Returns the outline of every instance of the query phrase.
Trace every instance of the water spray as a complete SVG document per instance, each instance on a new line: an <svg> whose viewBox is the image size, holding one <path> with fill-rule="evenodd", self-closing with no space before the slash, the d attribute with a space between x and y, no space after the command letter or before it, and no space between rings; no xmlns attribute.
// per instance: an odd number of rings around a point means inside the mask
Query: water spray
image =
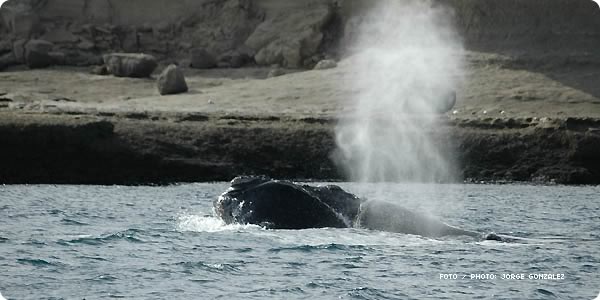
<svg viewBox="0 0 600 300"><path fill-rule="evenodd" d="M451 11L430 1L397 0L393 1L380 1L361 18L349 23L357 26L346 29L352 41L346 63L351 71L350 82L357 92L349 101L350 113L342 117L336 128L336 141L337 145L336 160L351 180L361 182L428 182L451 181L455 178L452 155L440 139L445 136L439 132L443 113L451 109L456 98L455 91L460 84L463 72L463 49L460 38L453 29Z"/></svg>

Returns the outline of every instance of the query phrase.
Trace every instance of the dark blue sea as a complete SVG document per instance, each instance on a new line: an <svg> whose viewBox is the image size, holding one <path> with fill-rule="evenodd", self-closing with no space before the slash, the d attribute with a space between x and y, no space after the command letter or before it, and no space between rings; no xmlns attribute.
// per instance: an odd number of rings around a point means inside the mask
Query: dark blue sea
<svg viewBox="0 0 600 300"><path fill-rule="evenodd" d="M392 201L435 216L452 225L483 232L493 232L522 238L510 243L485 241L464 237L433 239L410 235L355 229L266 230L257 226L245 225L225 225L212 214L212 201L228 187L227 183L200 183L156 187L20 185L0 187L0 293L7 299L103 299L112 298L135 299L594 299L600 291L600 187L503 185L340 184L346 189L363 197Z"/></svg>

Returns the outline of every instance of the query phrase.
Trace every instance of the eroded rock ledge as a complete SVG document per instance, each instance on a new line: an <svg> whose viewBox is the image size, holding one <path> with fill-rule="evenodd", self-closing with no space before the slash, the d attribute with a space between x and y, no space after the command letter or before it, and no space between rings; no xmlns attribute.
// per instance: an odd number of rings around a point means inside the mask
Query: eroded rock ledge
<svg viewBox="0 0 600 300"><path fill-rule="evenodd" d="M329 119L215 115L175 115L163 114L126 117L122 116L62 115L0 113L0 183L138 184L229 180L239 174L265 174L278 178L332 180L345 179L331 158L335 147L333 135L335 120ZM514 119L501 125L493 120L450 120L437 134L451 137L438 140L447 141L457 154L458 180L474 181L528 181L544 183L583 184L600 184L600 120L569 118L552 120Z"/></svg>

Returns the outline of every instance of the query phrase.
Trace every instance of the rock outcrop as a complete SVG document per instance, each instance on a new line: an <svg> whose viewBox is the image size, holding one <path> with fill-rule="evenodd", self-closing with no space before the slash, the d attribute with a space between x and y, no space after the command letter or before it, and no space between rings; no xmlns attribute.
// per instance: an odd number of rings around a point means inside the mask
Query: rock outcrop
<svg viewBox="0 0 600 300"><path fill-rule="evenodd" d="M318 62L314 68L316 70L322 70L335 68L337 67L337 63L334 60L326 59Z"/></svg>
<svg viewBox="0 0 600 300"><path fill-rule="evenodd" d="M254 63L254 51L247 47L243 47L238 49L226 52L219 56L217 64L219 67L238 68L250 63Z"/></svg>
<svg viewBox="0 0 600 300"><path fill-rule="evenodd" d="M110 74L106 65L103 65L99 66L93 66L90 71L91 74L103 76L108 75Z"/></svg>
<svg viewBox="0 0 600 300"><path fill-rule="evenodd" d="M47 41L43 40L30 40L25 46L25 55L24 59L28 67L32 69L37 68L44 68L49 66L53 64L54 60L50 53L53 48L53 44Z"/></svg>
<svg viewBox="0 0 600 300"><path fill-rule="evenodd" d="M10 66L15 65L18 63L16 59L12 53L6 53L8 54L1 55L0 58L0 71Z"/></svg>
<svg viewBox="0 0 600 300"><path fill-rule="evenodd" d="M200 69L206 69L213 68L217 66L217 61L214 55L208 52L206 49L201 48L199 49L192 49L190 55L190 67Z"/></svg>
<svg viewBox="0 0 600 300"><path fill-rule="evenodd" d="M158 65L156 60L153 56L145 54L125 53L114 53L105 55L103 59L106 66L107 66L108 72L118 77L127 77L140 78L149 77Z"/></svg>
<svg viewBox="0 0 600 300"><path fill-rule="evenodd" d="M374 4L389 0L374 1L368 0L309 0L287 1L261 0L179 0L134 0L124 1L90 0L83 1L69 0L8 0L0 10L0 42L13 44L16 60L23 63L21 47L30 39L39 39L53 42L56 51L63 52L66 65L99 65L103 54L115 52L140 52L152 54L159 60L187 57L192 49L204 49L218 58L215 64L224 67L238 67L250 62L266 66L276 64L289 68L302 67L311 68L328 54L339 55L336 46L352 44L354 29L365 21L363 16ZM600 47L600 11L591 0L574 1L570 0L508 0L500 2L493 0L436 0L435 5L448 6L454 17L454 23L468 48L486 51L501 51L520 54L538 51L554 53L591 53Z"/></svg>
<svg viewBox="0 0 600 300"><path fill-rule="evenodd" d="M333 16L333 11L331 5L326 1L312 1L300 1L293 5L288 4L285 9L276 10L271 14L266 17L265 21L260 24L247 40L245 44L256 51L255 60L260 65L268 65L279 64L282 66L295 68L302 66L303 60L316 54L323 40L323 28Z"/></svg>
<svg viewBox="0 0 600 300"><path fill-rule="evenodd" d="M216 181L229 180L237 174L267 174L283 178L306 178L326 180L343 178L330 156L335 147L335 138L332 134L334 119L291 119L277 118L258 120L230 115L214 116L191 114L185 116L185 121L177 122L150 114L142 118L123 118L118 116L39 114L27 112L19 114L0 111L0 183L83 183L116 184ZM437 143L458 153L462 178L468 181L531 181L573 184L600 184L600 119L569 118L546 125L526 119L510 119L505 122L469 119L455 121L451 128L441 127L435 134Z"/></svg>
<svg viewBox="0 0 600 300"><path fill-rule="evenodd" d="M268 74L267 77L268 78L278 77L286 74L284 70L278 67L277 68L271 69Z"/></svg>
<svg viewBox="0 0 600 300"><path fill-rule="evenodd" d="M183 93L188 91L188 87L183 74L181 70L175 65L171 64L164 69L160 75L157 80L157 84L158 90L161 95L166 95Z"/></svg>

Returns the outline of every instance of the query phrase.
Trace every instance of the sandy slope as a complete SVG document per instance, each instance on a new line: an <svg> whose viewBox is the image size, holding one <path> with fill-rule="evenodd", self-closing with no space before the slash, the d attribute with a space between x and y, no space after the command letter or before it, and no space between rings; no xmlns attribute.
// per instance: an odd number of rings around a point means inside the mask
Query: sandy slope
<svg viewBox="0 0 600 300"><path fill-rule="evenodd" d="M188 69L186 74L190 92L186 94L167 96L159 96L153 79L133 79L91 75L86 68L55 68L35 71L15 69L0 73L0 93L5 100L0 105L10 106L4 109L18 109L38 111L103 111L116 112L133 111L194 112L245 115L303 115L335 117L349 110L349 100L354 92L351 77L353 71L351 62L342 61L337 69L317 71L293 71L283 76L267 79L268 68L198 70ZM468 58L469 65L463 86L458 91L458 99L455 109L455 116L461 118L476 118L493 116L508 117L600 117L600 86L596 83L600 75L600 69L593 63L571 63L555 65L548 61L545 65L530 67L526 64L496 55L477 53L469 53Z"/></svg>

